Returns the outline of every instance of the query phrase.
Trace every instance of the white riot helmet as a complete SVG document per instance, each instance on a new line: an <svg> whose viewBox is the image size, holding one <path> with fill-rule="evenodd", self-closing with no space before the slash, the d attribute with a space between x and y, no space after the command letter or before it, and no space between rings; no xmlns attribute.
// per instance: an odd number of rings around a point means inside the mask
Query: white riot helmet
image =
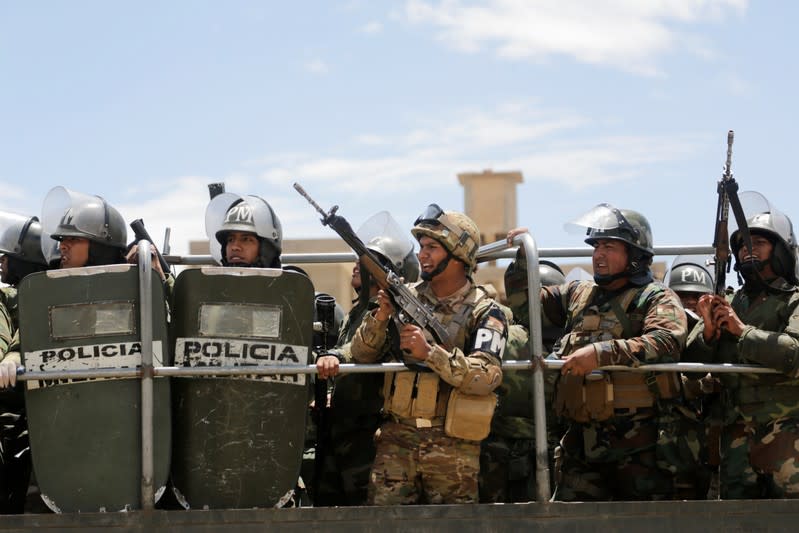
<svg viewBox="0 0 799 533"><path fill-rule="evenodd" d="M224 265L227 261L225 251L228 232L234 231L254 233L260 242L258 263L249 266L269 268L279 268L282 249L282 227L280 221L269 204L259 196L222 193L213 198L206 207L205 223L211 254L217 262Z"/></svg>
<svg viewBox="0 0 799 533"><path fill-rule="evenodd" d="M381 211L372 216L360 226L356 233L361 240L365 243L367 248L380 255L381 260L385 260L396 274L404 278L405 282L413 282L418 279L420 270L419 262L414 250L413 242L405 236L405 234L388 211Z"/></svg>

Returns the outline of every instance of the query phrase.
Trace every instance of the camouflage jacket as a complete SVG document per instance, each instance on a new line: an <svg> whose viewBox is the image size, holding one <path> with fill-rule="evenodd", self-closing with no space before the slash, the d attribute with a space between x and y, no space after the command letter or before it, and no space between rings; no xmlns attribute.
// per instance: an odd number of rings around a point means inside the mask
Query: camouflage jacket
<svg viewBox="0 0 799 533"><path fill-rule="evenodd" d="M799 416L799 288L788 285L783 279L777 279L765 290L748 291L746 286L735 293L731 305L745 326L742 335L737 339L725 331L719 339L706 344L703 334L704 323L700 320L691 332L684 359L692 361L711 363L755 364L778 370L782 374L721 374L725 404L725 421L730 424L739 416L762 423L783 416Z"/></svg>
<svg viewBox="0 0 799 533"><path fill-rule="evenodd" d="M622 310L629 321L632 335L627 338L605 335L603 339L590 342L595 348L600 366L618 365L633 366L650 363L664 363L678 361L687 335L686 317L678 297L672 290L657 282L652 282L638 289L627 308ZM575 281L564 285L541 288L541 300L544 319L557 326L564 326L567 333L561 341L561 356L567 355L580 346L590 343L582 340L576 344L571 341L573 335L582 333L585 309L580 309L580 302L587 301L601 313L608 313L614 304L625 293L626 289L610 293L600 288L592 281ZM599 324L600 331L605 325Z"/></svg>
<svg viewBox="0 0 799 533"><path fill-rule="evenodd" d="M490 366L499 369L508 329L506 314L494 300L487 296L485 290L470 281L453 294L444 298L436 297L427 281L408 285L414 295L433 312L436 317L454 334L451 349L437 344L429 337L428 342L433 346L426 361L427 366L439 375L441 379L456 388L465 385L464 378L478 368L485 372ZM375 363L385 351L389 321L378 321L372 312L365 317L352 342L351 351L354 361L364 363ZM492 332L492 338L487 341L476 336L478 330ZM398 360L397 351L391 351L393 358Z"/></svg>
<svg viewBox="0 0 799 533"><path fill-rule="evenodd" d="M0 291L0 359L4 359L7 356L14 357L18 365L20 364L18 326L17 289L12 287L3 287Z"/></svg>

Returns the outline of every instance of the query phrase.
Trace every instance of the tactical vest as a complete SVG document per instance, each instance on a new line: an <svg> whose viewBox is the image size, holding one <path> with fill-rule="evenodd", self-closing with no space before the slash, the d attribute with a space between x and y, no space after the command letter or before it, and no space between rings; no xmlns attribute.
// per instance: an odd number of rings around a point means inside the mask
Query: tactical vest
<svg viewBox="0 0 799 533"><path fill-rule="evenodd" d="M555 413L577 422L603 421L615 416L634 414L640 409L653 407L657 400L675 398L679 395L680 385L675 373L655 373L611 372L599 371L586 376L560 376L555 401ZM601 306L592 303L598 287L592 282L580 282L573 290L578 291L576 298L570 298L567 325L568 334L562 339L557 354L561 358L569 355L581 347L597 342L635 337L641 334L645 314L642 309L627 310L644 289L639 287L630 288Z"/></svg>
<svg viewBox="0 0 799 533"><path fill-rule="evenodd" d="M470 413L461 411L448 414L448 405L451 413L450 398L459 392L433 372L411 372L385 373L384 390L384 411L398 422L420 428L451 425L451 418L458 418L462 421L470 417ZM457 313L447 314L433 309L434 315L448 331L448 337L443 343L446 349L459 348L467 354L469 321L476 306L489 296L481 286L475 286L460 304ZM458 402L469 412L474 406L468 400ZM493 407L487 421L486 430L487 434ZM486 396L495 402L496 397L493 393ZM433 342L429 337L427 342Z"/></svg>

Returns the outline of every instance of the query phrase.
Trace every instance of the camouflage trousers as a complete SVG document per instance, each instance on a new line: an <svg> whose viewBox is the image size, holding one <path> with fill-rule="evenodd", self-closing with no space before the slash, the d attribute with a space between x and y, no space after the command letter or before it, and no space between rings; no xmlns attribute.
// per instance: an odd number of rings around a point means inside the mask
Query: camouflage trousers
<svg viewBox="0 0 799 533"><path fill-rule="evenodd" d="M673 498L678 499L706 499L711 479L711 469L708 464L708 439L704 422L696 412L683 405L674 404L664 406L658 415L658 436L656 446L657 466L672 476L674 489Z"/></svg>
<svg viewBox="0 0 799 533"><path fill-rule="evenodd" d="M377 441L377 453L370 477L368 502L372 505L476 503L478 499L479 443L446 436L442 427L417 428L394 422L386 422L381 428Z"/></svg>
<svg viewBox="0 0 799 533"><path fill-rule="evenodd" d="M670 498L672 491L671 475L658 467L656 459L656 444L658 433L658 425L653 413L646 416L641 415L618 417L602 422L582 423L572 422L556 451L557 478L553 501L655 500Z"/></svg>
<svg viewBox="0 0 799 533"><path fill-rule="evenodd" d="M536 474L535 463L535 439L523 439L504 437L490 434L481 444L479 486L480 503L504 503L535 501Z"/></svg>
<svg viewBox="0 0 799 533"><path fill-rule="evenodd" d="M784 417L761 424L740 421L724 427L721 438L721 464L720 469L721 499L795 498L799 498L799 419Z"/></svg>
<svg viewBox="0 0 799 533"><path fill-rule="evenodd" d="M376 455L375 434L380 425L381 419L378 414L360 416L344 424L333 421L330 434L326 436L325 452L323 457L317 457L316 460L322 460L323 464L320 470L320 475L316 482L315 506L352 506L365 505L367 501L367 492L370 473Z"/></svg>

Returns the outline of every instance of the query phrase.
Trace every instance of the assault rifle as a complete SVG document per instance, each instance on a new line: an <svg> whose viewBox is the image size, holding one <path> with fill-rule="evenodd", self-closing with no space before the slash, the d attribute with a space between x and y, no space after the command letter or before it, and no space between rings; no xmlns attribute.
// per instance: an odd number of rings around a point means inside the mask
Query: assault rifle
<svg viewBox="0 0 799 533"><path fill-rule="evenodd" d="M730 271L731 257L728 229L729 210L732 206L733 213L745 246L751 252L751 238L745 216L738 195L738 185L732 175L731 169L732 147L735 133L730 129L727 140L727 154L724 172L717 185L718 199L713 246L714 250L714 263L715 269L714 290L715 294L724 295L726 290L726 273Z"/></svg>
<svg viewBox="0 0 799 533"><path fill-rule="evenodd" d="M373 252L369 250L353 230L347 220L336 214L338 206L331 208L329 212L325 212L305 191L298 183L294 183L294 187L322 216L321 222L335 231L353 250L357 256L362 268L366 269L379 287L388 293L395 307L399 311L394 315L401 324L412 323L428 331L432 336L436 343L447 346L449 336L445 327L423 303L418 300L404 284L400 276L390 268L382 265Z"/></svg>
<svg viewBox="0 0 799 533"><path fill-rule="evenodd" d="M134 233L137 244L142 239L146 240L152 244L154 243L145 227L142 218L135 220L129 224ZM165 276L168 276L171 270L170 266L161 253L157 249L155 250L157 257Z"/></svg>

